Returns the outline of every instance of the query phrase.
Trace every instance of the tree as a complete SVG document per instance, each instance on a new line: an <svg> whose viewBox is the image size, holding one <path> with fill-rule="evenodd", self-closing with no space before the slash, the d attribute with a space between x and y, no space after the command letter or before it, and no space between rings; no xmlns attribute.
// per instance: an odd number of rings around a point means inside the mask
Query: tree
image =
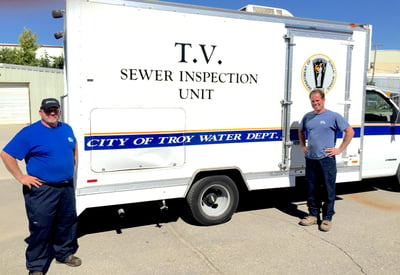
<svg viewBox="0 0 400 275"><path fill-rule="evenodd" d="M63 69L64 64L64 60L63 55L59 56L49 56L47 52L45 52L44 56L40 57L37 61L37 66L44 67L60 69Z"/></svg>
<svg viewBox="0 0 400 275"><path fill-rule="evenodd" d="M21 65L36 66L62 69L64 64L63 56L54 57L50 56L46 53L44 57L36 58L36 51L42 46L37 44L38 37L36 33L33 33L29 28L24 28L24 30L19 36L19 48L0 48L0 63L14 64Z"/></svg>
<svg viewBox="0 0 400 275"><path fill-rule="evenodd" d="M47 52L46 51L44 57L41 57L41 58L37 60L38 66L43 67L51 67L51 62L49 56Z"/></svg>
<svg viewBox="0 0 400 275"><path fill-rule="evenodd" d="M18 57L17 49L15 48L1 48L0 51L0 63L12 64L16 64Z"/></svg>
<svg viewBox="0 0 400 275"><path fill-rule="evenodd" d="M19 64L24 65L35 66L39 63L38 62L36 58L36 52L37 50L40 46L36 44L38 37L37 39L37 34L32 32L32 30L25 28L24 29L24 30L20 36L19 37L20 48L18 52L19 58Z"/></svg>
<svg viewBox="0 0 400 275"><path fill-rule="evenodd" d="M53 68L62 69L64 68L64 56L62 55L60 56L52 57L53 60L52 65Z"/></svg>

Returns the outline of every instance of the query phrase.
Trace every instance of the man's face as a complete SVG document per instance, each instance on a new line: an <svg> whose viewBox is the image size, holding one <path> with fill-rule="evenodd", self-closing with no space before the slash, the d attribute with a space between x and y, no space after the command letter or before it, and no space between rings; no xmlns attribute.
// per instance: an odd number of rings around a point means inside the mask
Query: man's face
<svg viewBox="0 0 400 275"><path fill-rule="evenodd" d="M57 125L57 123L59 119L60 112L59 108L55 107L52 107L45 110L40 110L40 112L39 112L43 122L51 126Z"/></svg>
<svg viewBox="0 0 400 275"><path fill-rule="evenodd" d="M318 113L322 113L320 112L324 111L325 107L324 108L325 99L321 98L321 95L317 93L313 94L312 94L310 99L311 105L315 112Z"/></svg>

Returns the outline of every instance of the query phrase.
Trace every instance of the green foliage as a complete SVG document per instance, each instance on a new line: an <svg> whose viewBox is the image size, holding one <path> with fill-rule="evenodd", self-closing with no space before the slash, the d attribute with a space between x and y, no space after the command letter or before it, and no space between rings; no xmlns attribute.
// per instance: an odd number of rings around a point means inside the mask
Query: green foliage
<svg viewBox="0 0 400 275"><path fill-rule="evenodd" d="M1 48L0 51L0 63L14 64L18 64L18 50L15 48Z"/></svg>
<svg viewBox="0 0 400 275"><path fill-rule="evenodd" d="M19 65L36 66L62 69L64 64L63 56L54 57L50 56L46 53L44 57L36 58L36 52L41 46L36 43L38 38L36 34L32 32L32 30L25 28L23 32L19 35L19 48L9 48L5 47L0 49L0 63L15 64Z"/></svg>
<svg viewBox="0 0 400 275"><path fill-rule="evenodd" d="M52 66L53 68L62 69L64 68L64 57L62 54L61 56L51 57L53 59Z"/></svg>
<svg viewBox="0 0 400 275"><path fill-rule="evenodd" d="M23 63L20 65L23 65L36 66L38 62L37 63L36 55L36 51L40 46L36 44L37 40L37 34L31 33L33 32L29 29L25 28L21 35L19 37L19 42L20 46L19 53L19 61Z"/></svg>
<svg viewBox="0 0 400 275"><path fill-rule="evenodd" d="M37 60L37 66L44 67L60 69L63 69L64 63L64 59L63 55L54 57L55 56L50 56L46 53L44 54L46 55Z"/></svg>
<svg viewBox="0 0 400 275"><path fill-rule="evenodd" d="M51 67L51 64L50 59L47 53L48 52L46 52L44 57L41 57L38 61L38 66L43 67Z"/></svg>

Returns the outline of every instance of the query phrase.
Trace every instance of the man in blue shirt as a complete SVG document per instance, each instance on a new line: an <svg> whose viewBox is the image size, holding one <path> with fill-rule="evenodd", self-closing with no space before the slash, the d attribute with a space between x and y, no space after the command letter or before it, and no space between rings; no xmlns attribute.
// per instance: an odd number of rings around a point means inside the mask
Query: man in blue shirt
<svg viewBox="0 0 400 275"><path fill-rule="evenodd" d="M334 214L334 206L336 194L336 174L337 172L335 156L343 152L354 136L354 130L342 116L325 108L325 95L323 90L312 90L309 96L314 111L305 114L301 122L299 133L300 144L306 160L306 175L308 191L307 194L307 204L310 215L300 220L299 224L306 226L316 224L320 221L320 214L322 211L322 221L319 225L319 229L326 232L330 230L332 225L332 218ZM343 140L339 148L335 148L337 133L340 131L344 132ZM306 131L308 135L308 142L306 146Z"/></svg>
<svg viewBox="0 0 400 275"><path fill-rule="evenodd" d="M73 254L78 250L77 235L77 219L73 179L77 155L77 144L72 128L67 124L59 121L60 113L60 105L57 99L49 98L43 100L39 112L41 119L19 131L4 148L1 153L1 157L9 172L22 184L26 210L29 222L30 235L26 240L28 244L26 252L26 264L29 274L41 275L48 271L51 261L55 258L57 262L66 264L70 266L77 266L81 265L81 260ZM17 160L23 159L26 163L26 175L22 172L18 165Z"/></svg>

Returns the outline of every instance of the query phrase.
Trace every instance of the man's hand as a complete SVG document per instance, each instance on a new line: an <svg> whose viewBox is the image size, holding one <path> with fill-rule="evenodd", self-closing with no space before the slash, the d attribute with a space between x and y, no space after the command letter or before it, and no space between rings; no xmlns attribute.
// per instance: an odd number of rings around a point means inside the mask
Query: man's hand
<svg viewBox="0 0 400 275"><path fill-rule="evenodd" d="M23 174L23 173L19 167L16 158L10 155L4 151L0 151L0 155L7 169L14 177L16 179L22 184L26 186L31 190L32 186L39 188L42 184L38 178L31 176Z"/></svg>
<svg viewBox="0 0 400 275"><path fill-rule="evenodd" d="M342 151L341 149L337 148L326 148L325 151L326 152L328 157L335 156L335 155L339 155Z"/></svg>
<svg viewBox="0 0 400 275"><path fill-rule="evenodd" d="M23 175L19 177L18 180L20 183L26 186L30 189L31 189L33 185L34 187L39 188L42 184L38 178L31 176L27 175Z"/></svg>

